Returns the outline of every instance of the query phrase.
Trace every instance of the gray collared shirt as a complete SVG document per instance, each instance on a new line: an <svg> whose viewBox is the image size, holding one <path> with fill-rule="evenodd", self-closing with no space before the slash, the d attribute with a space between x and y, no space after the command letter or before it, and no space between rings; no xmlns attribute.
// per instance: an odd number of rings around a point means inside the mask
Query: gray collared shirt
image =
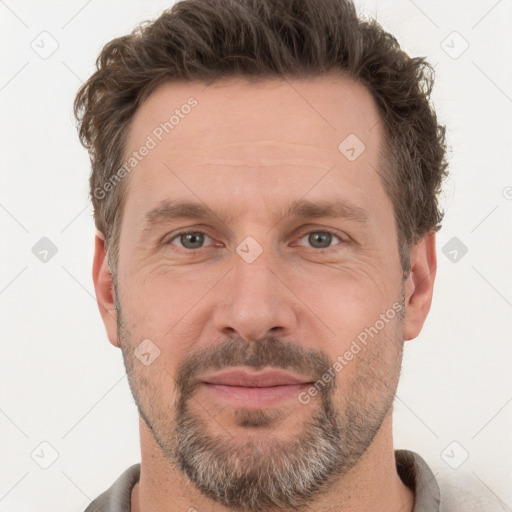
<svg viewBox="0 0 512 512"><path fill-rule="evenodd" d="M397 472L402 480L415 494L415 500L413 512L440 512L440 494L439 487L432 472L424 460L416 453L406 450L395 450ZM84 512L131 512L131 493L140 476L140 463L133 465L123 472L113 485L90 504Z"/></svg>

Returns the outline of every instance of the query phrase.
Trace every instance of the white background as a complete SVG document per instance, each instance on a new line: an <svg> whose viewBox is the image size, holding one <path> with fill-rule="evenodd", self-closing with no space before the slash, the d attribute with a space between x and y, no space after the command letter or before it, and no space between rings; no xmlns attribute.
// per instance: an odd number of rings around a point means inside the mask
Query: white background
<svg viewBox="0 0 512 512"><path fill-rule="evenodd" d="M97 307L91 276L94 230L91 206L88 199L89 157L78 141L71 109L78 86L93 72L94 61L102 46L114 37L126 34L140 21L156 17L169 1L108 2L75 0L66 2L0 0L0 37L2 61L0 68L0 213L2 248L0 255L0 512L57 512L82 511L130 465L140 461L137 411L128 387L120 351L109 345ZM451 174L442 199L446 215L438 240L438 270L432 309L421 336L407 343L403 372L395 407L395 447L411 449L422 455L440 480L464 480L485 499L498 504L492 510L512 510L512 442L511 327L512 295L511 248L512 178L511 174L512 76L511 1L395 1L359 2L360 11L376 17L412 56L426 56L436 69L437 78L433 100L441 121L447 124ZM45 60L30 47L45 30L59 43L56 51ZM44 236L57 246L58 253L45 264L35 257L31 248ZM442 247L455 236L469 249L455 263L443 254ZM51 463L51 449L41 442L49 443L59 456L47 470L35 463ZM464 39L470 47L457 58L452 58L464 48Z"/></svg>

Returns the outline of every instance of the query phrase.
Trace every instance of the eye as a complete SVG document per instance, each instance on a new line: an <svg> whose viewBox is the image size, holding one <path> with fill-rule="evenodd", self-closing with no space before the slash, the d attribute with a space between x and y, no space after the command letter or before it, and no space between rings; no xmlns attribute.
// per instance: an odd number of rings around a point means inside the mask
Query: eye
<svg viewBox="0 0 512 512"><path fill-rule="evenodd" d="M338 241L338 243L342 241L340 237L334 233L330 231L326 230L319 230L317 231L312 231L302 236L300 240L306 239L309 244L315 249L323 249L331 247L331 243L333 242L333 239Z"/></svg>
<svg viewBox="0 0 512 512"><path fill-rule="evenodd" d="M199 231L185 231L176 234L171 238L163 242L164 245L175 245L187 250L196 250L205 247L205 242L210 241L210 245L214 240L206 233ZM308 244L314 249L326 249L332 247L332 243L335 242L334 246L343 241L337 234L328 230L317 230L305 234L299 239L299 245L303 245L300 241L306 239ZM216 246L222 246L222 244L215 243Z"/></svg>
<svg viewBox="0 0 512 512"><path fill-rule="evenodd" d="M193 250L202 248L204 243L206 239L212 240L210 236L203 232L197 231L190 231L188 232L182 232L175 235L170 239L163 243L176 245L185 249Z"/></svg>

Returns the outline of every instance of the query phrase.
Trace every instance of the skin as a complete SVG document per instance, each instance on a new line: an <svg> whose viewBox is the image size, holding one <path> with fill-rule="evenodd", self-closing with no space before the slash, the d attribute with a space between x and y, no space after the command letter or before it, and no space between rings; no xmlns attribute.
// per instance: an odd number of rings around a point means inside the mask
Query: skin
<svg viewBox="0 0 512 512"><path fill-rule="evenodd" d="M328 392L318 394L306 405L293 398L269 410L238 410L200 387L190 387L187 403L190 416L204 422L202 433L219 441L229 440L231 460L245 470L243 452L256 464L294 451L286 444L303 436L312 417L330 397L335 416L345 423L351 403L362 413L365 433L371 422L376 431L363 453L354 456L352 466L332 475L305 504L314 511L412 511L413 495L396 474L392 437L392 402L398 381L403 343L419 335L431 304L436 265L435 234L426 236L410 249L412 270L403 284L393 209L377 172L383 138L376 105L366 88L342 76L326 76L309 80L268 80L252 83L242 80L225 80L208 85L197 83L166 83L157 88L135 114L128 138L127 154L141 146L152 131L192 95L199 103L129 174L121 230L116 288L107 265L103 233L96 233L93 277L99 307L111 344L122 349L131 387L140 410L141 478L132 493L132 510L146 512L165 509L222 512L230 509L199 490L163 448L173 448L172 429L178 422L176 406L182 396L177 383L188 357L219 353L230 340L239 349L256 350L265 359L269 340L289 342L290 352L276 358L280 362L303 349L330 363L349 349L352 341L403 297L404 314L393 317L336 376ZM285 218L281 212L291 201L303 198L314 202L335 199L367 211L365 223L343 218ZM199 202L217 210L218 218L168 220L144 236L144 215L167 199ZM366 144L365 151L352 163L337 149L341 141L351 132ZM160 356L147 367L132 355L143 339L149 339L160 349ZM250 235L264 250L254 262L248 264L235 250ZM186 249L175 234L181 229L208 234L201 249ZM336 233L327 248L314 248L310 235L328 229ZM261 426L249 428L240 421L245 416ZM309 378L323 367L311 363ZM255 455L255 446L264 451L261 460ZM206 366L192 376L199 378ZM271 439L274 450L266 449Z"/></svg>

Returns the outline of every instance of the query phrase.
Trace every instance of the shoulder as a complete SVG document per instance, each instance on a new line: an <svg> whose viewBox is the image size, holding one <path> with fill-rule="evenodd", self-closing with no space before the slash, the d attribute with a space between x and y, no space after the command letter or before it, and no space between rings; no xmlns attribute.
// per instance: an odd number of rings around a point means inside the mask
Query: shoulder
<svg viewBox="0 0 512 512"><path fill-rule="evenodd" d="M84 512L130 512L131 504L131 491L140 478L140 462L131 466L123 472L113 484L104 492L94 500L91 503Z"/></svg>
<svg viewBox="0 0 512 512"><path fill-rule="evenodd" d="M415 492L415 503L414 512L432 511L439 512L501 512L509 509L507 505L495 490L500 487L492 482L485 482L472 471L433 468L431 469L424 459L416 453L408 450L395 450L397 472L404 483Z"/></svg>
<svg viewBox="0 0 512 512"><path fill-rule="evenodd" d="M466 472L451 472L453 473L444 472L437 476L441 494L441 505L440 512L501 512L504 510L509 510L507 505L505 504L491 487L474 474Z"/></svg>

